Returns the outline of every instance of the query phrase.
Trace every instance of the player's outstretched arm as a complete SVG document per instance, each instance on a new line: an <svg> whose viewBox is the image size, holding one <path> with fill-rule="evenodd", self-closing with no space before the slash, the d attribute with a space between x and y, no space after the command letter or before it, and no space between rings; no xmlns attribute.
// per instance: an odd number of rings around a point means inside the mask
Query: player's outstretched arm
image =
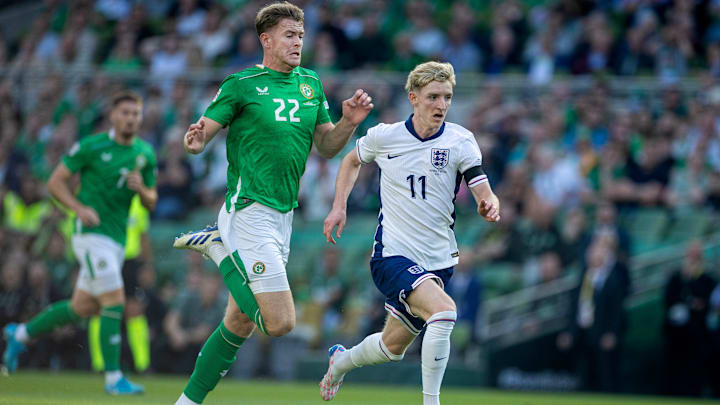
<svg viewBox="0 0 720 405"><path fill-rule="evenodd" d="M470 187L471 192L478 206L477 212L488 222L496 222L500 220L500 203L498 198L491 189L489 182L487 181L476 186Z"/></svg>
<svg viewBox="0 0 720 405"><path fill-rule="evenodd" d="M207 117L202 116L196 123L190 125L184 136L184 147L187 152L193 154L198 154L202 152L206 146L222 128L221 124Z"/></svg>
<svg viewBox="0 0 720 405"><path fill-rule="evenodd" d="M335 124L327 123L316 126L314 133L314 143L320 155L326 158L332 158L343 149L359 124L365 119L374 106L372 103L372 99L363 89L358 89L351 98L344 101L342 105L343 115L341 119Z"/></svg>
<svg viewBox="0 0 720 405"><path fill-rule="evenodd" d="M100 221L97 212L92 208L84 205L76 198L69 185L72 174L65 164L61 162L54 170L48 182L48 189L51 195L59 202L66 207L74 211L84 226L91 227L99 225Z"/></svg>
<svg viewBox="0 0 720 405"><path fill-rule="evenodd" d="M346 216L347 200L352 189L357 179L362 164L358 157L357 148L355 148L346 155L342 162L337 175L335 190L335 196L332 209L325 220L323 231L327 241L335 245L336 242L332 235L333 230L337 225L336 235L339 239L346 222Z"/></svg>

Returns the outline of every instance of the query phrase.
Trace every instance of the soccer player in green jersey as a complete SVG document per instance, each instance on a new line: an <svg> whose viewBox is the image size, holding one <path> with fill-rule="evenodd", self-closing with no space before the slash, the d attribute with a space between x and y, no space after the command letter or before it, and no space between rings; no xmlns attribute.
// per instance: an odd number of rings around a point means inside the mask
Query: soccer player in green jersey
<svg viewBox="0 0 720 405"><path fill-rule="evenodd" d="M133 92L123 92L113 98L110 120L112 125L111 131L87 137L75 144L54 171L48 183L49 192L62 204L77 214L77 225L72 240L73 250L81 268L71 299L54 303L25 324L8 324L3 331L8 344L2 360L11 373L17 368L18 358L29 341L48 333L56 328L96 314L100 314L100 343L105 369L105 391L113 395L143 393L143 388L124 377L119 367L121 348L120 328L125 300L121 270L123 263L128 215L132 198L137 193L143 205L152 210L157 200L155 181L157 160L152 146L136 136L142 120L142 98ZM71 179L76 172L80 174L80 190L76 195L70 188Z"/></svg>
<svg viewBox="0 0 720 405"><path fill-rule="evenodd" d="M231 295L223 321L201 349L192 376L176 404L185 405L200 404L233 364L238 349L256 327L270 336L283 336L295 326L295 310L285 270L288 258L293 210L297 205L298 185L313 143L322 157L333 157L344 147L355 130L373 108L370 96L358 89L351 98L342 103L343 116L335 125L331 122L321 81L315 72L299 67L303 43L303 11L288 2L269 4L256 15L256 27L263 49L263 63L231 75L224 80L216 96L197 123L190 125L184 139L186 151L199 154L222 127L229 127L226 143L228 163L226 200L220 210L217 226L181 236L175 240L175 247L193 249L207 255L219 266Z"/></svg>

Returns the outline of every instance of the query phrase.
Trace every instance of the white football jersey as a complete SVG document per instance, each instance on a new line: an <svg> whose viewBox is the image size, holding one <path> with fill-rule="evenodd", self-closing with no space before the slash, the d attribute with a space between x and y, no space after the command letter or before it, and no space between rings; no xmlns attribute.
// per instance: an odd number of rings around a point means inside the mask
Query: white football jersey
<svg viewBox="0 0 720 405"><path fill-rule="evenodd" d="M462 173L473 167L481 165L482 156L473 134L462 126L448 122L444 123L437 133L425 139L419 138L412 125L412 115L407 121L390 124L380 124L368 130L367 135L357 141L357 151L360 161L366 164L376 161L380 169L380 203L379 224L376 231L373 257L405 256L430 271L445 269L458 263L458 250L453 229L455 218L454 201L462 180Z"/></svg>

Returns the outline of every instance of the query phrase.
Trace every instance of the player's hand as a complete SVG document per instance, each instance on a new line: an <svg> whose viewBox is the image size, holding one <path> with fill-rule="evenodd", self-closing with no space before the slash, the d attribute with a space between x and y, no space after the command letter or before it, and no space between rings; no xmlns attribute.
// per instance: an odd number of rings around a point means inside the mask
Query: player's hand
<svg viewBox="0 0 720 405"><path fill-rule="evenodd" d="M84 226L89 227L93 227L99 225L100 223L99 215L97 213L93 208L86 206L81 206L76 210L76 214L81 221Z"/></svg>
<svg viewBox="0 0 720 405"><path fill-rule="evenodd" d="M481 200L478 208L478 212L486 221L491 222L496 222L500 220L500 216L498 210L492 203L485 200Z"/></svg>
<svg viewBox="0 0 720 405"><path fill-rule="evenodd" d="M205 121L201 118L197 123L191 124L188 129L184 136L184 147L186 151L192 154L196 154L200 153L204 150L205 144L206 135L205 128Z"/></svg>
<svg viewBox="0 0 720 405"><path fill-rule="evenodd" d="M350 99L343 101L342 106L343 117L349 121L352 125L357 126L363 121L374 107L372 103L372 99L366 92L359 88Z"/></svg>
<svg viewBox="0 0 720 405"><path fill-rule="evenodd" d="M128 189L136 192L140 192L143 187L144 189L144 183L139 171L138 170L134 170L128 174L127 179L127 185Z"/></svg>
<svg viewBox="0 0 720 405"><path fill-rule="evenodd" d="M337 209L333 208L326 218L324 222L323 233L326 237L326 241L333 244L336 244L336 242L332 235L333 230L337 225L337 230L336 235L339 240L340 237L346 222L346 211L341 209Z"/></svg>

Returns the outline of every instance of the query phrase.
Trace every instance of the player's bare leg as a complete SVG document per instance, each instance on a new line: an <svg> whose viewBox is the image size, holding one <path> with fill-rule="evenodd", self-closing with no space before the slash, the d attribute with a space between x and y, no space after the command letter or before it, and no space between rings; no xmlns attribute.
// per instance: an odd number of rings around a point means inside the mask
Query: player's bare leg
<svg viewBox="0 0 720 405"><path fill-rule="evenodd" d="M282 336L288 333L294 328L296 315L291 291L266 292L255 294L255 298L259 307L263 318L266 331L268 335L277 337Z"/></svg>

